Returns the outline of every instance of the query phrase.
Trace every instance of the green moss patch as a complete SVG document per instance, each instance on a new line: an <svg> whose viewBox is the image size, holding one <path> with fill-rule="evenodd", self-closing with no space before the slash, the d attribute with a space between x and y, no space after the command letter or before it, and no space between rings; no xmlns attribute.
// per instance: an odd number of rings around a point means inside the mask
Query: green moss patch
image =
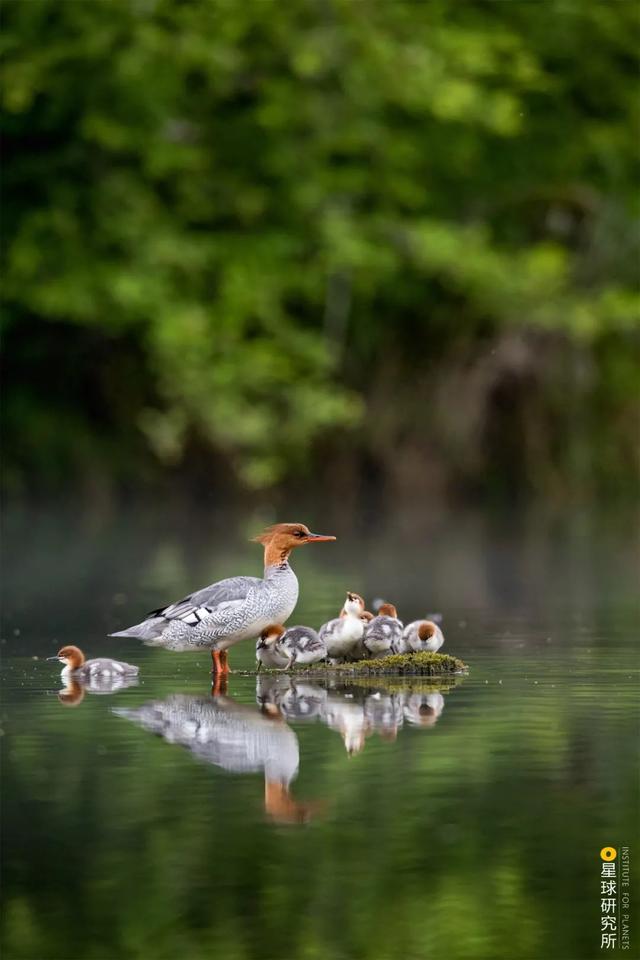
<svg viewBox="0 0 640 960"><path fill-rule="evenodd" d="M347 679L380 676L412 676L435 677L458 675L468 672L468 666L459 659L447 654L420 652L418 653L392 655L388 657L335 664L319 664L304 668L295 668L290 671L272 671L306 676L310 678L335 677Z"/></svg>

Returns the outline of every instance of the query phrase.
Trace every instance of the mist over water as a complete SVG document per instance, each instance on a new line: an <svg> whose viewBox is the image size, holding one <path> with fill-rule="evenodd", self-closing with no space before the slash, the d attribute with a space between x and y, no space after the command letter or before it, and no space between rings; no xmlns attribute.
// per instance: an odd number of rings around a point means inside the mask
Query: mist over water
<svg viewBox="0 0 640 960"><path fill-rule="evenodd" d="M524 513L519 519L468 512L434 517L418 509L374 525L366 518L321 523L322 512L294 510L286 519L302 520L339 541L298 550L292 559L302 590L292 622L316 626L337 612L348 589L395 602L403 619L441 612L447 651L467 661L470 675L441 683L396 680L349 685L246 675L255 663L250 643L231 650L232 673L225 696L212 697L209 654L173 654L105 636L109 631L138 621L146 611L226 575L260 572L261 548L246 542L258 521L205 511L145 510L83 517L51 509L6 515L2 646L4 815L4 945L7 958L200 958L362 957L377 960L426 957L582 960L598 956L600 944L598 854L604 844L634 844L638 795L634 765L638 719L637 527L632 515ZM110 694L88 692L74 704L59 700L58 664L42 662L64 643L75 643L90 656L112 656L141 665L140 684Z"/></svg>

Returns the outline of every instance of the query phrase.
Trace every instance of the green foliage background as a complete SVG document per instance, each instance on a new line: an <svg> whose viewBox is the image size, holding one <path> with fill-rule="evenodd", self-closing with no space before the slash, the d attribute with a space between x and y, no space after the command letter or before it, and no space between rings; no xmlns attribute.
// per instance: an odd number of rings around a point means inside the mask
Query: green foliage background
<svg viewBox="0 0 640 960"><path fill-rule="evenodd" d="M560 495L629 492L637 484L638 314L637 256L638 6L632 2L373 2L369 0L303 0L194 3L168 0L86 3L4 2L4 341L11 364L5 380L5 487L12 492L100 483L112 488L196 473L244 488L268 488L298 480L350 489L379 480L390 493L525 492Z"/></svg>

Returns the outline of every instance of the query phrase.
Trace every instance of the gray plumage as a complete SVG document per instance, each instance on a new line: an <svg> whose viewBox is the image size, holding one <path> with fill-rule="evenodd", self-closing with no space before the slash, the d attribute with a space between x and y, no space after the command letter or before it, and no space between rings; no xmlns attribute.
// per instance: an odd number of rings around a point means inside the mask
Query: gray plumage
<svg viewBox="0 0 640 960"><path fill-rule="evenodd" d="M267 779L288 784L296 775L299 763L298 739L287 725L262 714L254 708L239 704L225 697L205 698L186 695L171 695L164 700L149 702L135 709L115 708L112 713L134 722L144 729L164 738L167 742L185 747L197 758L231 772L245 773L263 770Z"/></svg>
<svg viewBox="0 0 640 960"><path fill-rule="evenodd" d="M402 640L403 625L399 619L384 615L378 615L366 624L363 638L364 646L372 657L383 657L396 652Z"/></svg>
<svg viewBox="0 0 640 960"><path fill-rule="evenodd" d="M266 568L264 580L253 577L235 577L224 580L203 589L176 603L155 611L146 620L111 636L136 637L153 646L161 646L174 651L201 649L224 650L242 640L254 638L269 624L286 621L294 610L298 596L298 581L289 563L285 562Z"/></svg>
<svg viewBox="0 0 640 960"><path fill-rule="evenodd" d="M294 664L307 665L315 663L327 657L327 646L314 629L304 626L292 626L286 630L277 643L278 648L289 657L289 668Z"/></svg>
<svg viewBox="0 0 640 960"><path fill-rule="evenodd" d="M62 671L63 676L86 683L101 679L107 681L111 679L119 679L136 676L139 672L138 666L108 658L96 658L87 661L81 666L75 669L67 667Z"/></svg>

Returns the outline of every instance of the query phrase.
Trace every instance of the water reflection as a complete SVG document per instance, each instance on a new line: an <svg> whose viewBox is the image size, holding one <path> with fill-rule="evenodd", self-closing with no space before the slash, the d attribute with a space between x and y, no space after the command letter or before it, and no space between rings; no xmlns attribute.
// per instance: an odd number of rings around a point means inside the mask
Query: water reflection
<svg viewBox="0 0 640 960"><path fill-rule="evenodd" d="M163 700L151 701L137 708L114 708L114 714L132 721L148 731L164 738L167 742L185 747L197 758L233 773L263 773L265 785L265 812L278 823L300 823L309 821L318 805L299 803L291 794L290 785L297 775L299 764L298 738L287 724L281 711L274 704L266 704L261 711L239 703L224 694L208 697L174 694Z"/></svg>
<svg viewBox="0 0 640 960"><path fill-rule="evenodd" d="M328 680L326 685L304 681L288 676L263 676L257 677L256 696L259 706L267 705L279 710L286 719L293 721L320 721L341 735L348 755L352 756L362 751L368 737L375 733L383 740L394 741L404 723L420 727L433 727L443 712L445 703L443 692L456 686L457 679L434 682L421 679L370 683L347 684Z"/></svg>
<svg viewBox="0 0 640 960"><path fill-rule="evenodd" d="M88 676L86 679L68 678L63 677L64 686L58 693L58 700L65 706L78 706L83 700L86 693L102 695L112 694L124 689L138 685L138 675L124 675L120 676L106 675Z"/></svg>
<svg viewBox="0 0 640 960"><path fill-rule="evenodd" d="M113 714L131 721L169 743L185 747L197 758L232 773L263 773L265 786L265 813L278 823L306 823L325 806L318 800L302 804L293 797L290 786L297 776L300 762L298 738L287 722L320 722L339 733L350 757L362 751L367 738L375 733L385 740L394 741L405 722L422 726L433 726L445 707L441 690L455 685L455 681L437 687L425 681L395 683L392 690L382 685L326 684L298 680L292 676L262 676L256 678L257 708L239 703L225 693L220 694L215 687L210 697L176 694L132 708L113 708Z"/></svg>

